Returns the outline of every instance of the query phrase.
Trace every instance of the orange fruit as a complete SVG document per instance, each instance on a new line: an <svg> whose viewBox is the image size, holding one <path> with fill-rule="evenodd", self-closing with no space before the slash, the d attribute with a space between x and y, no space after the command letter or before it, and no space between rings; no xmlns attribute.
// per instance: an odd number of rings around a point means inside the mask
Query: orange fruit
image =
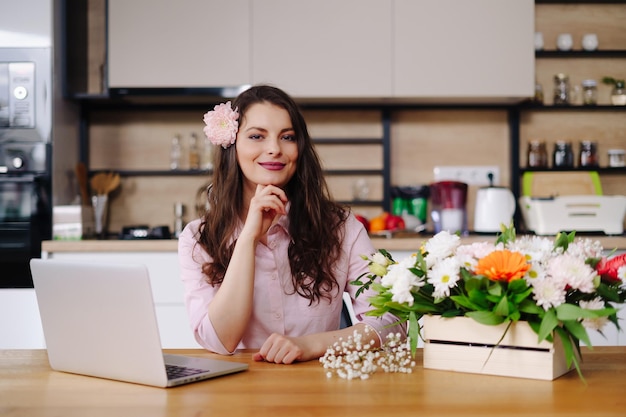
<svg viewBox="0 0 626 417"><path fill-rule="evenodd" d="M378 216L371 219L369 225L369 231L373 233L382 231L386 230L386 218L388 217L388 213L382 213L384 214Z"/></svg>

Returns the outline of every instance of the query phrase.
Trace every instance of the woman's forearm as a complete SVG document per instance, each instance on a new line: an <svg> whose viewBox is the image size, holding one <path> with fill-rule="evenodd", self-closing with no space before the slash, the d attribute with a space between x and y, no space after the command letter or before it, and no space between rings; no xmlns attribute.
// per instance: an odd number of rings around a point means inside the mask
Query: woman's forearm
<svg viewBox="0 0 626 417"><path fill-rule="evenodd" d="M208 308L208 316L221 342L228 351L233 351L239 343L247 327L253 306L255 251L257 241L240 236L236 244L223 281Z"/></svg>

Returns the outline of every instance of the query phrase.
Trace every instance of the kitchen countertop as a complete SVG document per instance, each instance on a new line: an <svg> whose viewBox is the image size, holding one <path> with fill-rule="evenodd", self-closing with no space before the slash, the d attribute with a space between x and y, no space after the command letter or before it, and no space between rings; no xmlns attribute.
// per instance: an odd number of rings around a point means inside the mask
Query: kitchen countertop
<svg viewBox="0 0 626 417"><path fill-rule="evenodd" d="M178 241L174 239L163 240L155 239L120 240L113 239L109 240L44 241L41 248L45 252L169 252L176 252ZM382 236L372 236L372 241L375 248L393 251L414 251L431 236L427 234L413 235L415 234L389 238ZM614 236L585 236L584 237L600 241L605 250L620 249L626 249L626 235ZM462 244L468 244L480 241L492 241L496 240L496 235L470 235L461 237Z"/></svg>

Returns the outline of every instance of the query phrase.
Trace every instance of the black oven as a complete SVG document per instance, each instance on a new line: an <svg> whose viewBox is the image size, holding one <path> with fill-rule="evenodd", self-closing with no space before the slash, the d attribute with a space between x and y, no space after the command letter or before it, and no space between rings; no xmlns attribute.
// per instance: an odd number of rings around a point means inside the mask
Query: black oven
<svg viewBox="0 0 626 417"><path fill-rule="evenodd" d="M33 287L29 264L31 258L41 257L41 242L52 238L51 131L52 118L51 53L50 48L0 48L0 288Z"/></svg>
<svg viewBox="0 0 626 417"><path fill-rule="evenodd" d="M41 256L41 241L51 239L52 220L51 203L51 185L49 176L45 175L29 174L16 176L10 175L0 175L0 288L32 288L32 279L30 273L29 264L30 258L37 258Z"/></svg>

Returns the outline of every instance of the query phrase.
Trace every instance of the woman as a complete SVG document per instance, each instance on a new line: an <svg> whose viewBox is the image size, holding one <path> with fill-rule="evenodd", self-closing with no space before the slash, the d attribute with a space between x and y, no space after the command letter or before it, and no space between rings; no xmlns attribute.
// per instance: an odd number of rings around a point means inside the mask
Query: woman
<svg viewBox="0 0 626 417"><path fill-rule="evenodd" d="M282 90L269 86L255 86L240 94L233 104L220 104L205 115L205 134L216 145L214 178L208 196L210 208L203 217L188 224L179 238L179 256L187 309L196 340L205 348L221 354L230 354L238 348L259 349L253 359L279 363L317 359L339 338L347 339L355 331L364 332L366 325L374 330L374 344L379 345L388 332L406 332L402 325L392 325L399 320L393 315L377 318L363 316L369 307L366 293L355 299L356 288L348 283L367 271L367 264L359 255L370 255L374 250L364 228L352 215L330 199L319 159L314 149L303 117L294 101ZM339 330L343 291L350 292L355 313L362 322L348 328Z"/></svg>

